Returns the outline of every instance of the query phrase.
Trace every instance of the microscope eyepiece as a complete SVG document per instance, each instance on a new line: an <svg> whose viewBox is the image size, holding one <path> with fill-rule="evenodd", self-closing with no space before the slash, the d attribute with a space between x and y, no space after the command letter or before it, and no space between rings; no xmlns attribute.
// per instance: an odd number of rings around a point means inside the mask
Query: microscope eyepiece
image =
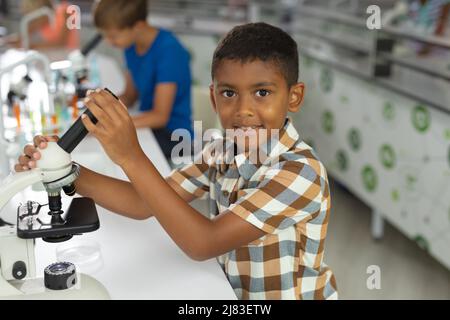
<svg viewBox="0 0 450 320"><path fill-rule="evenodd" d="M84 138L88 132L83 123L80 116L62 137L58 140L57 144L64 150L68 153L71 153L76 147ZM88 108L83 114L87 115L95 125L98 121ZM106 87L104 91L108 91L112 96L118 100L118 97L108 89Z"/></svg>

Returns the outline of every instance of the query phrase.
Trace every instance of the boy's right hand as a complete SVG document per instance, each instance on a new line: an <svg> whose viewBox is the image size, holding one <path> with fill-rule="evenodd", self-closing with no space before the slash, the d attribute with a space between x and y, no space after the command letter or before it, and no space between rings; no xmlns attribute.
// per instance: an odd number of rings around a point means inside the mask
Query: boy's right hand
<svg viewBox="0 0 450 320"><path fill-rule="evenodd" d="M17 172L27 171L31 169L36 168L36 161L40 159L41 155L38 149L45 149L50 141L54 141L55 142L59 140L58 136L41 136L39 135L34 137L33 141L34 145L29 144L24 147L24 153L18 158L18 162L13 169Z"/></svg>

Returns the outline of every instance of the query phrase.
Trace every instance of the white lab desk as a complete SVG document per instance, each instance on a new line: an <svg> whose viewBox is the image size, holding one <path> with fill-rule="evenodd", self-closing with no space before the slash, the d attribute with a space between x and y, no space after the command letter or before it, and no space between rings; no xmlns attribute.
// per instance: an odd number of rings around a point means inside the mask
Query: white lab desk
<svg viewBox="0 0 450 320"><path fill-rule="evenodd" d="M93 242L99 246L101 258L91 265L98 265L101 261L100 267L92 268L87 264L85 269L79 269L93 276L105 286L113 299L236 299L235 294L216 260L212 259L204 262L196 262L187 257L174 243L154 217L144 221L133 220L113 213L97 205L100 222L100 230L74 237L70 240L59 244L46 243L40 239L36 239L36 271L38 276L43 276L43 270L49 264L57 261L56 250L66 245ZM86 137L72 154L74 160L97 171L119 178L127 179L122 170L108 159L97 140L92 137ZM151 130L143 129L138 131L138 138L145 153L152 161L163 176L167 175L170 169L158 146ZM46 192L34 192L29 188L14 197L2 211L2 217L11 222L15 221L17 205L31 199L46 204ZM70 201L69 197L63 195L63 208L66 209Z"/></svg>
<svg viewBox="0 0 450 320"><path fill-rule="evenodd" d="M143 221L138 221L123 217L97 206L100 222L100 230L75 237L68 241L58 244L52 244L36 239L36 271L38 276L43 276L43 271L46 266L56 261L56 250L62 246L87 242L96 243L100 249L100 256L97 261L96 268L90 268L88 263L79 269L93 276L101 282L109 292L112 299L236 299L235 294L216 260L212 259L204 262L196 262L187 257L174 243L154 218ZM127 179L121 169L110 161L96 139L87 136L72 154L74 160L98 172L119 178ZM159 147L151 131L147 129L142 129L138 131L139 141L144 151L163 176L169 175L170 168ZM120 92L123 87L123 80L120 76L120 69L110 58L98 57L101 81L114 92ZM0 213L5 220L14 222L16 218L16 209L18 204L30 200L47 203L46 192L33 192L30 187L14 197ZM63 209L67 209L70 198L63 195Z"/></svg>

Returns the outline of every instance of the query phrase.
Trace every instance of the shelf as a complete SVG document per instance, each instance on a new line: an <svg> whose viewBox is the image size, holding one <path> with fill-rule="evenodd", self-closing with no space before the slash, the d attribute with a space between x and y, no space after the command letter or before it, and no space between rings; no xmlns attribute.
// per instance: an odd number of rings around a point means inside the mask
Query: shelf
<svg viewBox="0 0 450 320"><path fill-rule="evenodd" d="M426 97L422 94L420 92L406 89L401 85L394 79L386 79L374 78L375 82L381 86L405 96L413 100L419 101L428 106L436 109L447 114L450 114L450 105L446 105L444 101L434 101Z"/></svg>
<svg viewBox="0 0 450 320"><path fill-rule="evenodd" d="M364 72L364 66L356 66L352 67L335 59L334 60L327 57L318 57L316 53L311 50L307 49L303 49L299 48L300 56L306 56L323 64L333 68L344 72L353 76L355 76L363 80L371 80L373 79L368 72Z"/></svg>
<svg viewBox="0 0 450 320"><path fill-rule="evenodd" d="M359 43L353 40L338 38L334 36L327 35L323 33L311 30L307 28L295 27L293 30L295 36L295 32L299 32L303 35L307 35L323 40L325 40L334 45L342 48L356 52L356 53L368 55L373 51L372 48L367 48L367 43Z"/></svg>
<svg viewBox="0 0 450 320"><path fill-rule="evenodd" d="M330 8L321 8L303 5L299 5L295 10L295 14L310 17L331 21L343 24L349 26L357 27L362 28L360 27L366 28L366 20L346 14L334 11L330 11ZM260 7L263 9L279 10L279 5L269 4L260 4Z"/></svg>
<svg viewBox="0 0 450 320"><path fill-rule="evenodd" d="M450 114L450 105L447 107L444 101L434 101L426 97L422 94L417 91L408 90L398 83L402 82L397 79L389 79L377 78L367 74L363 72L358 69L352 68L338 61L331 61L333 60L318 57L315 54L308 50L304 50L300 50L301 54L310 57L310 58L330 67L356 77L362 80L370 82L381 87L392 91L402 95L413 100L419 101L430 107L432 107L447 114Z"/></svg>
<svg viewBox="0 0 450 320"><path fill-rule="evenodd" d="M392 54L382 53L380 56L400 66L404 67L435 77L448 81L450 81L450 68L447 72L441 69L437 69L436 67L431 65L424 60L427 58L420 59L413 57L397 57ZM443 66L448 68L450 65L450 61L448 66Z"/></svg>
<svg viewBox="0 0 450 320"><path fill-rule="evenodd" d="M381 32L392 35L396 37L405 39L412 40L431 45L436 46L447 49L450 49L450 41L446 40L441 37L431 36L426 36L413 33L407 31L396 27L383 27Z"/></svg>

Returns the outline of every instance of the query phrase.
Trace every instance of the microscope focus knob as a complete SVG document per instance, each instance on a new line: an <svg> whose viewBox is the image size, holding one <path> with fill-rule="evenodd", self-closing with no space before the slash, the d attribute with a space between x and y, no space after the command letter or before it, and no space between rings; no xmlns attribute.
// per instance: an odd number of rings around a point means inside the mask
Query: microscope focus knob
<svg viewBox="0 0 450 320"><path fill-rule="evenodd" d="M26 275L27 274L27 270L25 262L21 261L17 261L13 264L12 271L13 277L18 280L19 280L23 279Z"/></svg>
<svg viewBox="0 0 450 320"><path fill-rule="evenodd" d="M44 273L44 283L46 288L53 290L62 290L67 289L71 287L77 283L75 265L69 262L58 262L50 265L45 268Z"/></svg>

